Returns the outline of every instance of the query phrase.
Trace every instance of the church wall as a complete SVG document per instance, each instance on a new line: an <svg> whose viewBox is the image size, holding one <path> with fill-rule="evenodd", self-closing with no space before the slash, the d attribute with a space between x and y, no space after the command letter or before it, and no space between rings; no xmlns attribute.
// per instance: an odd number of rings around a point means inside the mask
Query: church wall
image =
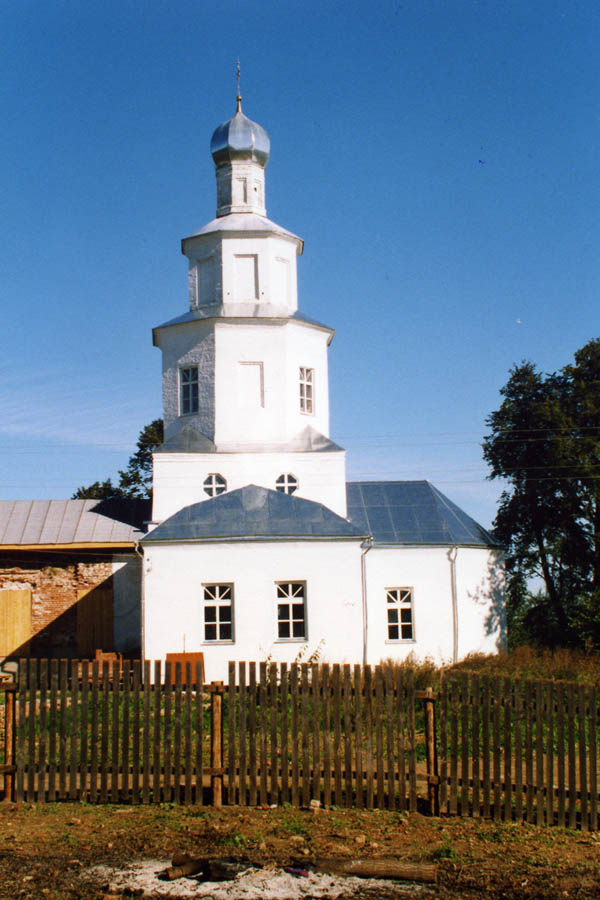
<svg viewBox="0 0 600 900"><path fill-rule="evenodd" d="M391 548L374 547L366 556L368 611L368 662L374 665L386 658L402 660L412 653L419 658L429 657L439 663L451 661L453 653L452 571L448 554L450 547ZM501 571L497 568L495 555L486 549L459 547L456 559L456 579L459 635L458 654L460 658L471 652L496 652L500 629L492 607L497 608L501 602L498 587ZM389 640L388 631L386 588L410 588L413 593L413 640ZM494 570L495 585L490 582L490 574ZM485 626L490 617L490 627Z"/></svg>
<svg viewBox="0 0 600 900"><path fill-rule="evenodd" d="M198 322L172 326L162 332L159 339L163 355L163 412L166 441L184 424L193 421L201 432L212 440L215 426L214 391L215 342L212 323ZM179 416L179 369L183 367L198 365L199 379L199 412L193 415Z"/></svg>
<svg viewBox="0 0 600 900"><path fill-rule="evenodd" d="M145 612L145 659L163 659L167 652L204 652L207 680L226 680L228 660L265 661L292 661L307 658L317 650L321 661L357 663L362 660L362 616L359 542L313 542L309 541L264 543L254 541L220 544L165 545L145 548ZM235 643L213 643L204 641L203 608L203 584L234 584ZM304 641L278 641L276 582L306 581L308 639Z"/></svg>
<svg viewBox="0 0 600 900"><path fill-rule="evenodd" d="M226 478L228 491L252 484L274 490L277 476L287 473L295 475L300 483L296 496L322 503L340 516L346 516L345 451L325 451L327 452L285 453L154 454L154 484L153 517L156 522L163 521L183 507L209 499L202 484L209 473L218 473Z"/></svg>

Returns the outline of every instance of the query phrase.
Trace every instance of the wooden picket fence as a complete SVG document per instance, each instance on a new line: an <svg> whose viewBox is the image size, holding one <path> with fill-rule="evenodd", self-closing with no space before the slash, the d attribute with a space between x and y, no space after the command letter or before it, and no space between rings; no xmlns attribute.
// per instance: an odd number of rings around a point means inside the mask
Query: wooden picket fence
<svg viewBox="0 0 600 900"><path fill-rule="evenodd" d="M227 683L203 684L200 667L143 662L104 663L58 660L22 660L15 683L0 682L0 724L4 729L4 757L0 762L5 798L43 803L59 800L122 803L158 803L310 806L311 801L344 807L410 810L597 830L598 826L598 757L600 719L596 687L452 673L443 676L440 690L416 690L412 675L390 666L230 663Z"/></svg>

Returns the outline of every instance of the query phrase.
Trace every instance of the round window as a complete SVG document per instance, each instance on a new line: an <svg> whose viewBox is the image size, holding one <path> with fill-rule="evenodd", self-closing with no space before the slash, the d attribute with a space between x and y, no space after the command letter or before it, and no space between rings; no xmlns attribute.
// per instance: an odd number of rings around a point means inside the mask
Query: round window
<svg viewBox="0 0 600 900"><path fill-rule="evenodd" d="M203 483L205 493L209 496L213 497L223 493L227 490L227 483L225 478L221 474L215 473L210 473Z"/></svg>
<svg viewBox="0 0 600 900"><path fill-rule="evenodd" d="M279 476L276 481L276 489L281 492L288 494L293 494L298 488L298 479L293 474L287 473Z"/></svg>

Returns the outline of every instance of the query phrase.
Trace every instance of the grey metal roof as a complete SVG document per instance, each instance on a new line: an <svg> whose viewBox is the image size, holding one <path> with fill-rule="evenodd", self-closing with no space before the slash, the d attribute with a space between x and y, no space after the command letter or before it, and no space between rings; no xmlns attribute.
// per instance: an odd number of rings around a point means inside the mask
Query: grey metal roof
<svg viewBox="0 0 600 900"><path fill-rule="evenodd" d="M137 541L144 532L144 522L150 518L150 500L112 500L32 500L0 501L0 547L8 545L41 545L87 543L127 543Z"/></svg>
<svg viewBox="0 0 600 900"><path fill-rule="evenodd" d="M254 232L258 233L262 232L282 235L293 239L299 243L298 253L302 254L303 241L300 237L269 219L256 213L243 212L245 213L233 213L213 219L192 234L182 239L182 249L184 243L193 238L203 235L222 232Z"/></svg>
<svg viewBox="0 0 600 900"><path fill-rule="evenodd" d="M154 453L226 453L246 452L261 453L304 452L321 452L342 451L341 447L315 429L311 426L306 426L292 441L275 443L216 444L201 431L193 420L183 425L181 429L161 445L155 449Z"/></svg>
<svg viewBox="0 0 600 900"><path fill-rule="evenodd" d="M210 149L215 163L219 165L234 160L254 160L264 167L269 159L270 147L269 136L264 128L247 117L239 108L233 117L216 128L211 139Z"/></svg>
<svg viewBox="0 0 600 900"><path fill-rule="evenodd" d="M153 335L161 329L197 321L215 319L226 319L230 320L237 319L251 319L258 320L261 324L266 320L272 319L278 322L283 322L287 319L316 327L330 332L332 339L335 332L333 328L298 312L288 315L283 312L280 316L272 314L258 316L250 315L224 315L224 305L219 303L204 307L200 307L188 311L153 328Z"/></svg>
<svg viewBox="0 0 600 900"><path fill-rule="evenodd" d="M493 536L426 480L420 481L374 482L347 482L348 518L355 526L370 533L376 544L404 544L427 545L434 544L491 547L499 546Z"/></svg>
<svg viewBox="0 0 600 900"><path fill-rule="evenodd" d="M143 539L142 544L176 541L210 540L230 538L313 539L325 538L338 539L359 539L367 536L367 532L353 525L321 504L295 496L252 485L241 488L184 508L166 520Z"/></svg>

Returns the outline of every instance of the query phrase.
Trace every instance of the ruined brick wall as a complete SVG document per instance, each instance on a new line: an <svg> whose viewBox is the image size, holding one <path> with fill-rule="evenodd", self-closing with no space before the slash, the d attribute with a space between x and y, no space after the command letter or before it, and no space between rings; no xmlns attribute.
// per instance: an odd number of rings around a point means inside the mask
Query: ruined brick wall
<svg viewBox="0 0 600 900"><path fill-rule="evenodd" d="M110 587L112 583L113 569L110 557L102 560L83 557L75 561L71 558L61 557L28 556L22 553L7 556L0 553L0 589L32 589L32 641L30 647L30 655L39 656L76 655L76 605L79 591L98 586Z"/></svg>

